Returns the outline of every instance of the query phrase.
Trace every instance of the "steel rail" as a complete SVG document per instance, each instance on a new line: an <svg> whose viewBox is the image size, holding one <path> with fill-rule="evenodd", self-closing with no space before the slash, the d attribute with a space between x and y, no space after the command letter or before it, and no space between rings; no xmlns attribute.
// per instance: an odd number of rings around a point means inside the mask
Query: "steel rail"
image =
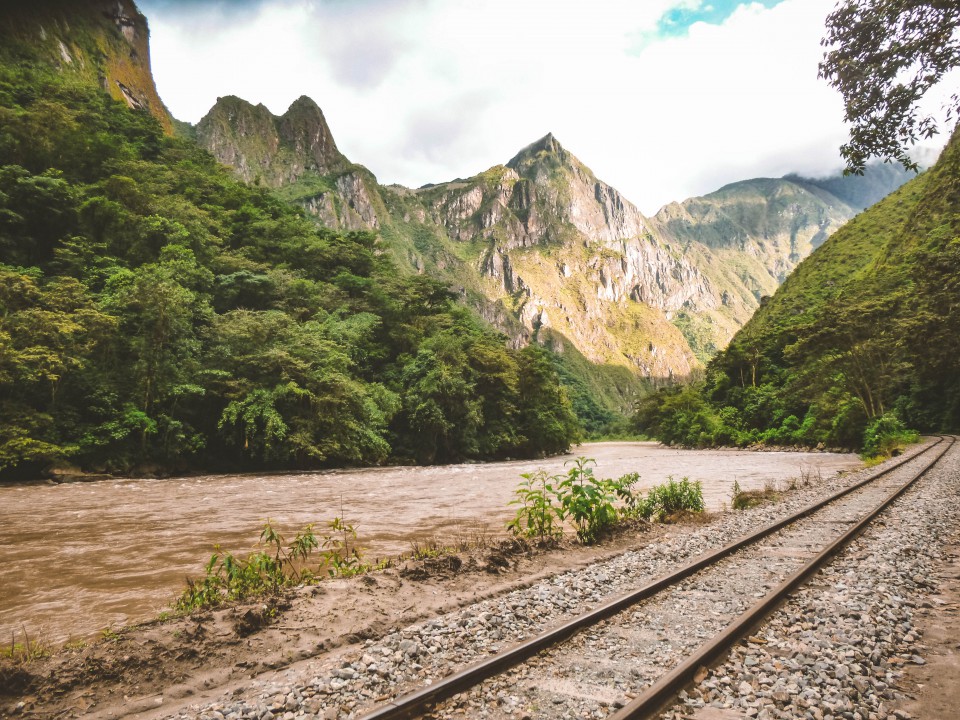
<svg viewBox="0 0 960 720"><path fill-rule="evenodd" d="M360 720L401 720L423 714L432 706L511 668L575 634L579 630L596 624L678 583L689 576L811 514L929 452L945 441L942 437L935 442L866 477L865 479L812 504L789 516L742 537L716 550L705 553L670 573L652 581L646 585L602 604L598 607L538 636L518 644L502 652L468 666L429 685L377 707L360 716Z"/></svg>
<svg viewBox="0 0 960 720"><path fill-rule="evenodd" d="M908 481L896 489L848 530L744 613L712 639L703 645L638 697L610 716L606 720L640 720L651 717L675 699L676 693L692 681L699 667L708 666L728 651L733 645L757 626L812 575L856 538L883 511L929 471L951 448L955 441L952 437L949 444L935 457L933 461Z"/></svg>

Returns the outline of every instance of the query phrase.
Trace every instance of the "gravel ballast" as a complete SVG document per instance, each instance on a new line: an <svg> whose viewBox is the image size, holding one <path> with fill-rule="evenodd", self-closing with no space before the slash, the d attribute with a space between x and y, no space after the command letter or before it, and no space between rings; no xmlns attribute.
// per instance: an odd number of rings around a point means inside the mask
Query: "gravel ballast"
<svg viewBox="0 0 960 720"><path fill-rule="evenodd" d="M810 504L814 500L861 479L862 473L812 483L787 495L785 501L725 515L709 525L639 551L631 551L586 569L562 574L539 583L366 642L340 656L335 663L326 657L298 664L276 675L254 679L213 703L187 707L171 717L186 718L342 718L358 717L375 705L429 683L483 657L536 634L665 573L674 566ZM937 500L952 477L956 494L956 451L945 459L955 473L935 472L888 513L915 517L915 502L939 511L940 522L931 526L887 520L883 527L901 539L892 541L895 560L878 544L866 545L868 554L843 571L832 565L801 598L809 596L808 604L780 621L784 629L797 630L799 640L773 640L760 632L731 658L730 669L708 676L698 690L689 693L687 705L666 715L681 718L703 706L736 709L748 717L857 717L859 697L878 699L860 718L887 717L896 698L895 680L902 663L922 661L917 634L909 623L911 596L922 591L938 538L957 522ZM461 711L468 715L522 717L531 711L526 701L503 686L478 689L460 697ZM599 697L576 706L576 715L567 707L554 714L541 707L530 717L603 716L618 703ZM654 641L649 653L666 665L687 646L667 647ZM638 609L637 621L646 623L656 636L657 622L673 622ZM822 640L821 627L832 622L842 623L834 640ZM713 622L694 627L692 637L700 641L716 629ZM860 599L841 614L836 609L847 594ZM602 646L604 641L582 633L577 642ZM902 587L893 581L903 569L912 585ZM642 673L635 675L636 685L653 680ZM717 609L723 615L739 611L739 606ZM882 678L873 671L875 659L883 668ZM862 576L873 579L860 591ZM766 632L775 634L775 619Z"/></svg>
<svg viewBox="0 0 960 720"><path fill-rule="evenodd" d="M816 720L877 720L910 718L910 714L898 708L904 698L899 688L905 665L925 663L922 637L912 618L917 607L933 607L928 598L947 543L956 538L960 524L960 508L955 501L960 489L960 451L953 449L914 489L910 490L840 556L803 588L755 634L732 650L728 660L707 674L685 697L685 702L661 717L671 720L706 715L698 710L706 706L735 710L737 716L762 720L804 718Z"/></svg>

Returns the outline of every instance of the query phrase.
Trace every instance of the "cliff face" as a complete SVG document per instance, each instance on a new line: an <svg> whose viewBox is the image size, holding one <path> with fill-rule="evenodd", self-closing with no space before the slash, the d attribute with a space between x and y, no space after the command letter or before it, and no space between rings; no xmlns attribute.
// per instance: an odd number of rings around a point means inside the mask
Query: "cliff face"
<svg viewBox="0 0 960 720"><path fill-rule="evenodd" d="M351 164L339 151L322 111L314 101L304 95L295 101L282 116L274 116L262 103L255 106L240 98L228 96L221 98L195 128L196 141L248 183L262 184L278 190L283 197L300 205L326 226L350 230L373 229L379 228L378 208L382 211L375 179L365 168Z"/></svg>
<svg viewBox="0 0 960 720"><path fill-rule="evenodd" d="M196 127L196 140L223 163L232 167L237 174L248 183L258 182L276 188L295 183L307 174L326 175L341 169L348 164L338 149L321 110L312 100L304 96L295 101L281 117L274 116L262 103L255 106L235 96L220 97L214 106Z"/></svg>
<svg viewBox="0 0 960 720"><path fill-rule="evenodd" d="M431 186L412 192L419 205L416 215L420 223L437 225L454 244L485 299L506 306L531 336L545 327L568 338L592 362L627 366L643 376L660 377L690 373L698 363L672 321L672 314L683 308L698 310L717 306L719 298L704 276L667 242L656 234L649 220L614 189L597 178L550 134L521 151L505 166L497 166L470 179Z"/></svg>
<svg viewBox="0 0 960 720"><path fill-rule="evenodd" d="M146 19L131 0L49 0L41 3L6 3L0 17L0 39L9 51L17 52L23 57L52 64L62 72L76 75L100 86L118 100L125 102L132 108L146 110L156 117L168 134L173 132L172 119L157 93L150 66L149 33Z"/></svg>
<svg viewBox="0 0 960 720"><path fill-rule="evenodd" d="M511 160L472 177L413 189L379 185L371 173L340 155L318 106L302 97L280 118L236 98L222 98L196 129L199 142L249 182L264 182L330 227L379 230L387 252L411 272L428 273L449 282L477 312L520 345L542 334L563 337L592 362L627 367L640 376L659 378L688 374L724 345L801 260L859 210L825 188L843 186L845 197L870 200L897 186L894 178L872 176L867 183L796 178L750 180L729 185L711 194L668 205L649 219L617 191L599 179L550 134L524 148Z"/></svg>

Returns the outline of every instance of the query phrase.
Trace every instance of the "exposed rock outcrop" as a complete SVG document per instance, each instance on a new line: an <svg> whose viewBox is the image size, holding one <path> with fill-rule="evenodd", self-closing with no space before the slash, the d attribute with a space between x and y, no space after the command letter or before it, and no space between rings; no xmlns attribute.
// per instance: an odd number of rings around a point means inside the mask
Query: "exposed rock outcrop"
<svg viewBox="0 0 960 720"><path fill-rule="evenodd" d="M258 182L276 188L295 183L307 174L326 175L346 168L349 164L338 149L321 110L312 100L304 96L295 101L282 116L275 116L262 104L255 105L235 96L217 98L217 102L196 127L197 141L223 163L232 167L243 180L250 183Z"/></svg>
<svg viewBox="0 0 960 720"><path fill-rule="evenodd" d="M149 31L146 19L131 0L46 0L42 3L26 2L6 2L0 15L0 42L9 45L27 47L31 55L38 55L62 72L74 74L99 85L116 99L125 102L132 108L146 111L155 116L168 134L173 134L173 121L158 95L150 66Z"/></svg>

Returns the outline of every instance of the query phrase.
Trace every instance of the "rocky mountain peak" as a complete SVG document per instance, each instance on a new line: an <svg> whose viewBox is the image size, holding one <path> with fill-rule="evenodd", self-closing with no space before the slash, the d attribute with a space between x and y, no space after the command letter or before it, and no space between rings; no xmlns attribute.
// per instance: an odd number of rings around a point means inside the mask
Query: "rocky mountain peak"
<svg viewBox="0 0 960 720"><path fill-rule="evenodd" d="M562 146L552 133L547 133L545 136L525 147L507 163L507 167L515 170L523 176L525 170L545 164L553 166L581 166L580 162Z"/></svg>
<svg viewBox="0 0 960 720"><path fill-rule="evenodd" d="M196 127L198 142L225 164L230 165L239 176L248 182L260 181L272 187L281 187L296 182L308 172L325 175L346 167L350 163L339 151L320 107L310 97L302 96L294 101L282 116L275 116L262 104L255 105L235 96L221 97Z"/></svg>
<svg viewBox="0 0 960 720"><path fill-rule="evenodd" d="M297 155L306 154L313 162L313 166L308 168L322 174L330 172L346 162L344 156L339 152L329 127L321 109L316 102L307 96L303 95L293 102L285 113L279 118L277 123L280 136L283 141L290 144Z"/></svg>

